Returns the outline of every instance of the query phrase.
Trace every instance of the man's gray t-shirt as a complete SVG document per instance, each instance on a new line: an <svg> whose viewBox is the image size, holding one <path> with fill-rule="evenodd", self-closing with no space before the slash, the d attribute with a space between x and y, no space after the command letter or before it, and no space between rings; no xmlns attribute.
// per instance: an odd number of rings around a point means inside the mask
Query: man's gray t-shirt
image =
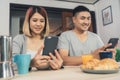
<svg viewBox="0 0 120 80"><path fill-rule="evenodd" d="M58 49L67 49L69 51L69 55L72 56L79 56L83 54L87 54L90 53L98 48L102 47L104 45L102 41L98 35L94 33L88 31L88 37L86 41L85 42L81 42L80 40L75 33L75 31L74 33L71 29L70 31L63 32L60 36L59 38L58 45Z"/></svg>

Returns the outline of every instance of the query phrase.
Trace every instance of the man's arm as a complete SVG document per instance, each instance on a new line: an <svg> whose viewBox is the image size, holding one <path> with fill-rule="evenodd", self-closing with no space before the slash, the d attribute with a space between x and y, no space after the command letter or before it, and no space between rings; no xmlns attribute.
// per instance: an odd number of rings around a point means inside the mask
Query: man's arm
<svg viewBox="0 0 120 80"><path fill-rule="evenodd" d="M81 64L82 64L81 56L68 56L68 50L64 49L60 49L59 51L61 56L62 56L63 62L64 65L67 66L77 66Z"/></svg>

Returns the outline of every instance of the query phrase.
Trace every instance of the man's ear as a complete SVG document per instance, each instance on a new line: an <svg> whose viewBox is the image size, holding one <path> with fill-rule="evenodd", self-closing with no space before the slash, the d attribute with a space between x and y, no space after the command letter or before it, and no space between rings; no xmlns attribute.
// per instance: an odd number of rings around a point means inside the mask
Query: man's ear
<svg viewBox="0 0 120 80"><path fill-rule="evenodd" d="M74 20L77 18L73 17L72 18L73 23L77 22Z"/></svg>

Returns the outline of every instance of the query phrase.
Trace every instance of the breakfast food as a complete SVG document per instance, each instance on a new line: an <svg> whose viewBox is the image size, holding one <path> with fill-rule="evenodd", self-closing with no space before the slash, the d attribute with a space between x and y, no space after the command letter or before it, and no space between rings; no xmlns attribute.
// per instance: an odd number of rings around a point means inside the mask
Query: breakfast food
<svg viewBox="0 0 120 80"><path fill-rule="evenodd" d="M81 68L84 69L93 69L94 67L95 66L101 61L97 59L93 59L89 60L86 64L81 65Z"/></svg>
<svg viewBox="0 0 120 80"><path fill-rule="evenodd" d="M120 68L119 67L117 63L114 59L107 58L102 60L95 66L94 67L93 69L96 70L112 70Z"/></svg>
<svg viewBox="0 0 120 80"><path fill-rule="evenodd" d="M81 65L81 68L84 69L97 70L114 70L119 68L118 64L117 63L114 59L108 58L106 58L101 60L95 59L93 59L89 61L85 64Z"/></svg>

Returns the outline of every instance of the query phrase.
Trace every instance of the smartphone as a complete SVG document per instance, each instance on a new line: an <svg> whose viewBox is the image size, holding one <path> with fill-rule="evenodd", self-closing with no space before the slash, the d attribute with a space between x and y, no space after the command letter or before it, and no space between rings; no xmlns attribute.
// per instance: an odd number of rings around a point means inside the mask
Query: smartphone
<svg viewBox="0 0 120 80"><path fill-rule="evenodd" d="M108 42L108 43L112 43L112 45L106 48L108 49L109 48L113 48L117 45L119 38L110 38Z"/></svg>
<svg viewBox="0 0 120 80"><path fill-rule="evenodd" d="M59 36L48 36L50 37L45 37L44 46L42 55L49 55L50 51L54 56L55 54L54 50L57 49L58 37Z"/></svg>

